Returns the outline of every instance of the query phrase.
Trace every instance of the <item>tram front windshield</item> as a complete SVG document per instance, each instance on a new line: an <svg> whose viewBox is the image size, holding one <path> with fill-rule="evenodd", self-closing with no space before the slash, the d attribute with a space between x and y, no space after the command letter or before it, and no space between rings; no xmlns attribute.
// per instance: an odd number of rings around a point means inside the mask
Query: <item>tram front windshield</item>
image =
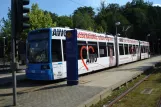
<svg viewBox="0 0 161 107"><path fill-rule="evenodd" d="M27 50L28 62L31 63L48 63L49 61L49 48L48 44L49 45L48 41L50 40L48 40L49 36L48 33L44 32L39 32L37 33L29 34L27 46Z"/></svg>

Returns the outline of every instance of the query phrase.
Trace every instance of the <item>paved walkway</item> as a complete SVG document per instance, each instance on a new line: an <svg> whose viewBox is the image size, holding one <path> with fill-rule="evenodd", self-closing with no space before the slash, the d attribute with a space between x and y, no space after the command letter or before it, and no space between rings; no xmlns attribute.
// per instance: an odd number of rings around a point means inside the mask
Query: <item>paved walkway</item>
<svg viewBox="0 0 161 107"><path fill-rule="evenodd" d="M122 84L126 83L126 82L135 77L156 64L156 63L161 62L161 56L157 56L152 58L141 61L136 62L134 63L123 65L117 68L114 68L106 70L96 73L85 76L80 77L79 80L79 85L75 86L68 86L67 87L66 82L62 82L50 85L47 86L27 93L18 94L18 98L17 103L18 103L18 107L78 107L76 106L83 107L88 106L100 100L100 98L103 98L110 94L112 89L114 89ZM8 106L12 105L12 97L9 93L8 97L4 97L0 87L0 106Z"/></svg>

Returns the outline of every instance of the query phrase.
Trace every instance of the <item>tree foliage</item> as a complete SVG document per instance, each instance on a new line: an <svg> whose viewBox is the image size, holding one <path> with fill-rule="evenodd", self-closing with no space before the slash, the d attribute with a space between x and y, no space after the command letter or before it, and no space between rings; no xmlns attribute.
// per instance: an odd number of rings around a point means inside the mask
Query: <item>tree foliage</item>
<svg viewBox="0 0 161 107"><path fill-rule="evenodd" d="M92 7L82 7L78 8L78 9L74 11L73 16L73 27L76 28L84 29L89 30L94 30L95 26L94 17L95 13Z"/></svg>
<svg viewBox="0 0 161 107"><path fill-rule="evenodd" d="M54 27L55 26L65 27L67 26L71 28L77 28L94 31L97 32L111 34L115 35L116 33L116 28L115 23L120 21L121 25L117 26L118 30L118 33L120 33L122 37L134 38L135 39L142 40L146 40L148 34L151 34L150 38L149 36L150 43L157 42L160 37L161 39L161 7L152 6L152 2L144 2L144 0L132 0L132 2L127 2L125 5L121 6L118 4L106 4L105 2L101 2L101 4L96 15L94 8L85 6L86 7L79 7L74 11L72 15L68 16L58 16L56 13L48 11L43 10L39 8L38 4L33 4L31 8L31 12L28 14L30 18L29 22L31 26L29 30L28 31L24 31L22 36L21 37L25 39L28 32L35 29L42 28ZM1 19L0 27L1 27L0 33L1 35L10 37L11 33L11 12L9 8L8 14L8 18L6 19Z"/></svg>
<svg viewBox="0 0 161 107"><path fill-rule="evenodd" d="M45 13L43 10L39 9L38 4L33 4L31 8L31 12L28 14L30 19L29 22L30 25L30 29L28 30L23 31L19 38L19 40L23 40L25 41L27 34L29 31L34 30L40 28L47 28L56 26L56 23L53 22L51 15L47 12ZM7 19L3 18L1 19L0 28L1 26L0 33L0 37L2 40L2 37L6 37L7 43L8 44L6 48L7 50L10 49L11 37L11 11L12 10L8 9L8 17Z"/></svg>
<svg viewBox="0 0 161 107"><path fill-rule="evenodd" d="M73 27L73 23L72 18L71 16L67 17L69 16L62 16L58 17L57 25L63 27L68 27L72 28Z"/></svg>
<svg viewBox="0 0 161 107"><path fill-rule="evenodd" d="M2 17L0 25L1 31L1 35L0 36L2 36L7 37L7 38L11 36L11 11L9 7L8 10L8 15L7 13L8 18L7 19L3 18Z"/></svg>
<svg viewBox="0 0 161 107"><path fill-rule="evenodd" d="M29 18L30 18L29 22L31 26L30 25L30 30L34 30L40 28L45 28L52 27L56 26L56 23L53 23L51 16L47 11L46 14L43 10L39 9L38 4L33 4L31 7L31 12L29 14Z"/></svg>

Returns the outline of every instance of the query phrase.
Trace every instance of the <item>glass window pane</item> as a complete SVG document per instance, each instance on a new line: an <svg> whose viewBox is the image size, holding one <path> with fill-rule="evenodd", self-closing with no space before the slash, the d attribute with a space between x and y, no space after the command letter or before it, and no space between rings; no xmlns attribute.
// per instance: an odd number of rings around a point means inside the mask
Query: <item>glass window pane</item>
<svg viewBox="0 0 161 107"><path fill-rule="evenodd" d="M141 53L144 53L144 46L141 46Z"/></svg>
<svg viewBox="0 0 161 107"><path fill-rule="evenodd" d="M81 53L81 48L82 50L82 55L83 59L87 59L87 50L86 49L82 49L82 48L84 45L87 49L87 45L85 41L78 41L78 59L81 59L81 55L80 57Z"/></svg>
<svg viewBox="0 0 161 107"><path fill-rule="evenodd" d="M134 44L133 47L133 54L136 54L136 48Z"/></svg>
<svg viewBox="0 0 161 107"><path fill-rule="evenodd" d="M88 42L88 47L89 54L95 54L98 58L98 53L97 42ZM92 47L94 50L94 53L92 49L89 49L89 47Z"/></svg>
<svg viewBox="0 0 161 107"><path fill-rule="evenodd" d="M124 51L123 44L119 44L119 51L120 55L124 55Z"/></svg>
<svg viewBox="0 0 161 107"><path fill-rule="evenodd" d="M96 62L98 57L98 47L97 49L98 45L97 47L97 42L88 42L88 48L89 56L87 61L85 62L89 63Z"/></svg>
<svg viewBox="0 0 161 107"><path fill-rule="evenodd" d="M33 40L35 41L30 41L28 44L28 61L31 63L46 63L49 61L49 57L48 54L49 56L48 52L49 54L48 45L48 41L46 40L36 40L38 41Z"/></svg>
<svg viewBox="0 0 161 107"><path fill-rule="evenodd" d="M99 45L99 49L100 57L106 57L107 56L106 43L104 43L100 42Z"/></svg>
<svg viewBox="0 0 161 107"><path fill-rule="evenodd" d="M66 61L66 42L67 41L63 40L63 49L64 61Z"/></svg>
<svg viewBox="0 0 161 107"><path fill-rule="evenodd" d="M146 53L148 53L148 49L149 51L148 47L149 46L145 46Z"/></svg>
<svg viewBox="0 0 161 107"><path fill-rule="evenodd" d="M124 44L125 54L125 55L129 54L128 49L128 44Z"/></svg>
<svg viewBox="0 0 161 107"><path fill-rule="evenodd" d="M62 57L61 46L61 41L59 40L52 40L52 49L51 47L52 53L52 60L53 62L57 62L62 61Z"/></svg>

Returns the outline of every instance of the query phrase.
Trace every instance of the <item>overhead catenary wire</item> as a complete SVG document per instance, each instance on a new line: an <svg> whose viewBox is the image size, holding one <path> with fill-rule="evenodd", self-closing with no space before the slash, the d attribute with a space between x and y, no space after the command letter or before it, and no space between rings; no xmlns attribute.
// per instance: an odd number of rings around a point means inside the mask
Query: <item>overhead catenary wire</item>
<svg viewBox="0 0 161 107"><path fill-rule="evenodd" d="M68 0L74 3L84 7L85 5L82 4L73 0Z"/></svg>

